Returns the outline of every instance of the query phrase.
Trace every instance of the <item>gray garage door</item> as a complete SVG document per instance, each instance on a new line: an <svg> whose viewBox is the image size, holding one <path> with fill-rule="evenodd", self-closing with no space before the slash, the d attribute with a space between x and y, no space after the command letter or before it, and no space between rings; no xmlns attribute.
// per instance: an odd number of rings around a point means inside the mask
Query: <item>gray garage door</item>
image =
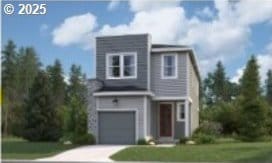
<svg viewBox="0 0 272 163"><path fill-rule="evenodd" d="M99 123L98 121L99 127L99 143L102 144L134 144L135 142L135 112L130 111L118 112L108 112L102 111L104 112L99 112L98 115Z"/></svg>

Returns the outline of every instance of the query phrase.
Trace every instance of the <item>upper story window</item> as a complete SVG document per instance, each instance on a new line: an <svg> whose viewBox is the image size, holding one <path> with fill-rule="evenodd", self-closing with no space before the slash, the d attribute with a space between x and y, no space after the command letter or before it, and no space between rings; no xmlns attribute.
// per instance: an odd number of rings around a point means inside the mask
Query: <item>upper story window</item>
<svg viewBox="0 0 272 163"><path fill-rule="evenodd" d="M161 69L162 79L173 79L177 78L177 54L164 54L166 55L162 55L162 61L161 59L162 64Z"/></svg>
<svg viewBox="0 0 272 163"><path fill-rule="evenodd" d="M183 102L179 102L181 103L177 103L177 121L185 121L186 115L185 107L185 103Z"/></svg>
<svg viewBox="0 0 272 163"><path fill-rule="evenodd" d="M106 78L109 79L124 79L137 78L137 54L135 53L111 53L106 55Z"/></svg>

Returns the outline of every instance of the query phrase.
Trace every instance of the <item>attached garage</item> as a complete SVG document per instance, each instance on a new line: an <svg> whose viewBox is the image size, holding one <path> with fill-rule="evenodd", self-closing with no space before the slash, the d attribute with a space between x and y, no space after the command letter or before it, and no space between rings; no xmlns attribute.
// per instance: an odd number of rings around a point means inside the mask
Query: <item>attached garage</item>
<svg viewBox="0 0 272 163"><path fill-rule="evenodd" d="M135 119L136 121L136 115L135 111L101 111L101 109L98 113L98 140L100 144L135 144L136 126Z"/></svg>

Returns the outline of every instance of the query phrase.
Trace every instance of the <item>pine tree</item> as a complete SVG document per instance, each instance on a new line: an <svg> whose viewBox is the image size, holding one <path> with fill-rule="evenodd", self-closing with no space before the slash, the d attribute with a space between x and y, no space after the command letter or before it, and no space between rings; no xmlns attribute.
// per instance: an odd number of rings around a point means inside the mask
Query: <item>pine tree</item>
<svg viewBox="0 0 272 163"><path fill-rule="evenodd" d="M264 135L265 133L266 111L264 106L264 102L261 98L260 80L257 62L256 58L253 55L248 62L244 71L244 73L241 79L241 90L242 100L240 106L241 104L240 122L239 133L242 139L246 140L247 141L253 141L258 139Z"/></svg>
<svg viewBox="0 0 272 163"><path fill-rule="evenodd" d="M233 96L237 96L237 88L235 84L231 83L227 77L226 76L225 69L221 61L219 61L216 66L216 68L214 72L208 74L206 79L204 79L203 83L203 87L204 101L206 104L206 105L210 106L217 103L224 102L230 102ZM233 92L230 90L234 90Z"/></svg>
<svg viewBox="0 0 272 163"><path fill-rule="evenodd" d="M24 138L31 141L54 141L58 140L61 135L59 128L60 120L58 116L57 112L53 105L54 100L51 91L49 77L44 71L40 71L36 77L34 81L33 85L30 90L28 99L26 100L25 115L25 119L26 121L24 131Z"/></svg>
<svg viewBox="0 0 272 163"><path fill-rule="evenodd" d="M241 79L241 93L244 97L245 98L251 100L251 99L255 99L260 96L261 91L260 86L260 78L258 69L259 69L256 58L253 55L250 60L248 62L245 70L244 71L243 75Z"/></svg>
<svg viewBox="0 0 272 163"><path fill-rule="evenodd" d="M18 80L18 75L17 71L18 69L17 64L18 58L16 50L16 46L13 41L9 40L7 44L2 52L2 77L3 97L3 109L2 116L3 134L7 135L10 134L12 125L13 115L14 108L15 108L17 104L16 103L16 94L17 87L16 89L16 84Z"/></svg>
<svg viewBox="0 0 272 163"><path fill-rule="evenodd" d="M61 64L59 60L56 60L53 66L48 66L47 69L47 73L49 74L49 78L52 88L51 92L52 92L54 100L55 98L54 104L56 109L62 107L60 106L64 105L65 91L65 89L66 85L64 81L63 72Z"/></svg>
<svg viewBox="0 0 272 163"><path fill-rule="evenodd" d="M28 47L24 48L20 48L18 56L18 64L17 62L18 71L17 69L18 75L18 79L16 84L17 86L16 100L17 106L14 110L14 116L12 130L12 134L18 136L22 136L23 132L23 127L25 120L24 121L24 116L22 116L24 111L23 106L25 102L25 99L28 97L29 91L38 72L40 68L40 63L34 48Z"/></svg>
<svg viewBox="0 0 272 163"><path fill-rule="evenodd" d="M19 52L19 62L18 64L19 68L20 86L20 90L21 98L23 99L27 97L28 97L29 90L32 85L35 78L40 69L41 64L39 61L39 57L38 59L37 54L34 48L30 47L25 47L27 48L21 48Z"/></svg>
<svg viewBox="0 0 272 163"><path fill-rule="evenodd" d="M222 61L219 61L216 66L216 69L214 73L214 91L216 99L216 102L221 101L225 101L229 100L227 96L227 91L226 86L227 88L227 81L226 77L225 70L221 62Z"/></svg>
<svg viewBox="0 0 272 163"><path fill-rule="evenodd" d="M268 70L267 74L267 78L265 82L266 92L266 98L268 103L272 106L272 70L270 70L272 69Z"/></svg>
<svg viewBox="0 0 272 163"><path fill-rule="evenodd" d="M65 118L65 129L64 133L65 135L69 134L70 135L72 134L73 139L77 139L81 134L81 136L87 133L87 112L86 107L87 109L86 97L87 93L86 91L86 87L85 83L86 83L85 75L81 73L81 69L79 66L73 65L72 65L70 74L70 78L68 88L67 96L66 100L67 110Z"/></svg>

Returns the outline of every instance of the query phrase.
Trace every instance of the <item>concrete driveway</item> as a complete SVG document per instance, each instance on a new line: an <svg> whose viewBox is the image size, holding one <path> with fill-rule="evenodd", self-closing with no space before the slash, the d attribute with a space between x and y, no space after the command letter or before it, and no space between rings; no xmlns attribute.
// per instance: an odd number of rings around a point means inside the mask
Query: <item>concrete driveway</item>
<svg viewBox="0 0 272 163"><path fill-rule="evenodd" d="M91 146L86 146L80 147L63 152L54 156L40 159L37 160L40 161L85 161L104 162L110 162L114 161L109 158L109 157L115 153L127 147L129 147L125 145L89 145Z"/></svg>

